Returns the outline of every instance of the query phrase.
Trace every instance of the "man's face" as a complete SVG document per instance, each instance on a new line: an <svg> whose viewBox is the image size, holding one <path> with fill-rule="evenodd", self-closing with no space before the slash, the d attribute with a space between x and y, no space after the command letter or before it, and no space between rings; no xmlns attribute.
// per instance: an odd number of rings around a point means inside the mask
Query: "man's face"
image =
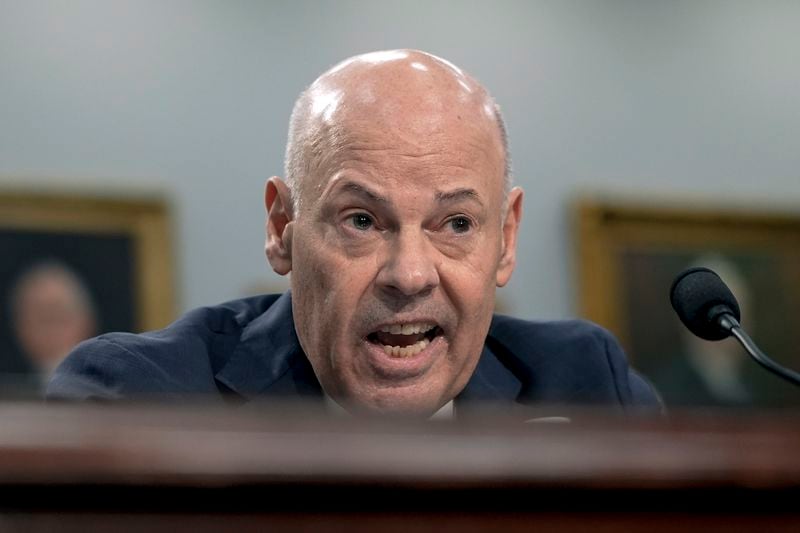
<svg viewBox="0 0 800 533"><path fill-rule="evenodd" d="M502 216L504 156L495 125L448 119L431 121L418 117L391 124L379 118L346 121L336 132L336 147L326 140L322 145L325 155L300 190L302 207L283 232L290 255L294 320L299 339L326 393L350 411L398 412L424 415L432 413L460 392L475 369L492 317L495 287L507 283L514 265L513 253L521 191L512 191L508 217Z"/></svg>

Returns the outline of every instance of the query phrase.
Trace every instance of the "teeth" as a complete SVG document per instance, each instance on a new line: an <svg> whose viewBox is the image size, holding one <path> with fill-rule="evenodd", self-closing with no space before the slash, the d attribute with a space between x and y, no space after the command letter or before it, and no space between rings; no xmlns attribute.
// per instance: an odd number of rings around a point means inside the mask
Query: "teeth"
<svg viewBox="0 0 800 533"><path fill-rule="evenodd" d="M380 331L385 333L409 335L427 332L435 327L435 325L422 323L411 323L409 324L397 324L387 325L380 328Z"/></svg>
<svg viewBox="0 0 800 533"><path fill-rule="evenodd" d="M410 357L419 353L425 349L431 342L427 339L423 339L414 344L404 347L383 345L383 349L386 354L393 357L402 358Z"/></svg>

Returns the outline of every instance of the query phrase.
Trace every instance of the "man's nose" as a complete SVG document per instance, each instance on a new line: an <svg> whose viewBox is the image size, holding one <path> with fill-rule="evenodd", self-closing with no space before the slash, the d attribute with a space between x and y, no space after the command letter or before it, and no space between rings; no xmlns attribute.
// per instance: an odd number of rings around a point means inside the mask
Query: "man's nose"
<svg viewBox="0 0 800 533"><path fill-rule="evenodd" d="M437 267L436 251L424 233L421 229L410 229L403 228L389 243L386 258L377 277L377 283L384 290L396 295L413 296L429 292L439 284L439 275Z"/></svg>

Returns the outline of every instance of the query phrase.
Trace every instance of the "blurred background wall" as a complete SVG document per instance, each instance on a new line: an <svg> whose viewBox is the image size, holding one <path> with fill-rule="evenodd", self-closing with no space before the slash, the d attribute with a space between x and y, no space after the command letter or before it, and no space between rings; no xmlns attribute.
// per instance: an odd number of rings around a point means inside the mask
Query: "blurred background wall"
<svg viewBox="0 0 800 533"><path fill-rule="evenodd" d="M518 267L511 285L501 293L507 310L525 317L558 318L576 314L574 252L568 214L569 199L589 191L609 191L658 200L671 197L742 203L750 200L779 209L800 206L800 1L401 1L182 1L130 0L0 1L0 186L104 192L110 194L158 193L168 198L174 208L178 311L237 297L261 286L283 288L287 282L272 273L263 257L263 183L270 175L281 174L287 122L295 96L323 70L347 56L371 50L404 47L418 48L443 56L474 74L491 89L506 114L517 183L527 190Z"/></svg>

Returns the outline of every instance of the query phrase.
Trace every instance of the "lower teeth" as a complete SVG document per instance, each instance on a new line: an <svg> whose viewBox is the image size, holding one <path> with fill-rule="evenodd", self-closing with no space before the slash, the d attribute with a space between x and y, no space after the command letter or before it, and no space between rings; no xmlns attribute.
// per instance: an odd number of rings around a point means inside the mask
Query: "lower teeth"
<svg viewBox="0 0 800 533"><path fill-rule="evenodd" d="M427 339L422 339L416 343L405 347L382 345L384 352L389 356L401 358L409 357L417 354L424 350L431 342Z"/></svg>

